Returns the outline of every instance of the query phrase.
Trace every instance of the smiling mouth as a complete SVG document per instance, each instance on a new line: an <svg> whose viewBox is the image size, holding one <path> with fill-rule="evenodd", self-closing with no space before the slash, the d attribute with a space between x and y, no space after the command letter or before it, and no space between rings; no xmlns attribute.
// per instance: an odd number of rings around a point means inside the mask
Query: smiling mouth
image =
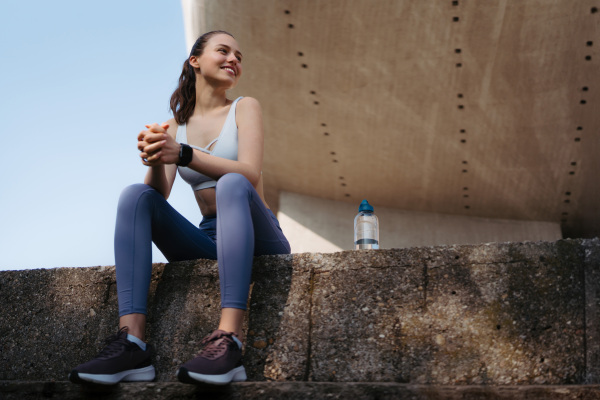
<svg viewBox="0 0 600 400"><path fill-rule="evenodd" d="M235 76L237 75L235 70L231 67L222 67L222 69L223 69L231 73L231 74Z"/></svg>

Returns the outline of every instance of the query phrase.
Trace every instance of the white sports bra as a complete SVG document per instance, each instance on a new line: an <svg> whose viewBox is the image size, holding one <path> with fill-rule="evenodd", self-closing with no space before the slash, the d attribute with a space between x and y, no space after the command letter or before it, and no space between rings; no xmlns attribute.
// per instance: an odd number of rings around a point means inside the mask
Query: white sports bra
<svg viewBox="0 0 600 400"><path fill-rule="evenodd" d="M215 156L232 160L237 160L238 154L238 131L235 119L237 102L244 97L239 97L232 103L224 124L219 136L210 143L205 148L197 146L189 145L193 148L208 154ZM190 185L194 191L214 187L217 185L215 180L190 168L178 166L178 171L183 180ZM187 137L186 124L177 126L176 141L180 143L187 143ZM213 150L207 150L216 142Z"/></svg>

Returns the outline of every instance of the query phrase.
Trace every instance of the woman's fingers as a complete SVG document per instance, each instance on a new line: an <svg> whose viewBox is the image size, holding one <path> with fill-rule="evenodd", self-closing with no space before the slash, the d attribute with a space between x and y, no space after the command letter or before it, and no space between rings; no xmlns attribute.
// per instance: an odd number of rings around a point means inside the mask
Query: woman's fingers
<svg viewBox="0 0 600 400"><path fill-rule="evenodd" d="M169 125L165 123L165 124L160 125L156 123L152 123L154 124L146 125L145 126L150 132L157 133L166 133L166 129L167 129Z"/></svg>
<svg viewBox="0 0 600 400"><path fill-rule="evenodd" d="M138 150L142 151L146 146L157 143L161 143L165 141L166 140L168 135L167 134L159 133L146 133L146 134L139 138L138 141L138 145L137 143Z"/></svg>
<svg viewBox="0 0 600 400"><path fill-rule="evenodd" d="M157 161L160 161L161 152L153 153L155 154L150 154L143 152L141 154L140 152L140 157L144 165L154 165L158 164Z"/></svg>
<svg viewBox="0 0 600 400"><path fill-rule="evenodd" d="M143 148L143 152L147 153L148 154L153 154L157 152L162 149L162 147L166 141L162 139L162 141L149 144L144 147Z"/></svg>
<svg viewBox="0 0 600 400"><path fill-rule="evenodd" d="M138 140L137 147L140 152L140 156L144 165L149 166L162 164L163 147L170 137L166 132L170 125L166 123L159 125L156 123L145 125L148 130L141 131L138 135Z"/></svg>
<svg viewBox="0 0 600 400"><path fill-rule="evenodd" d="M147 133L142 140L148 143L153 143L166 140L168 135L165 133Z"/></svg>
<svg viewBox="0 0 600 400"><path fill-rule="evenodd" d="M146 157L147 162L151 163L152 162L159 161L161 157L162 153L162 151L158 151L158 152L148 155L148 157Z"/></svg>
<svg viewBox="0 0 600 400"><path fill-rule="evenodd" d="M143 164L147 166L153 166L165 164L162 159L162 152L160 152L148 157L142 157L141 159Z"/></svg>
<svg viewBox="0 0 600 400"><path fill-rule="evenodd" d="M162 141L145 146L141 151L140 156L144 165L156 165L164 163L161 158L163 154L162 147L166 141Z"/></svg>

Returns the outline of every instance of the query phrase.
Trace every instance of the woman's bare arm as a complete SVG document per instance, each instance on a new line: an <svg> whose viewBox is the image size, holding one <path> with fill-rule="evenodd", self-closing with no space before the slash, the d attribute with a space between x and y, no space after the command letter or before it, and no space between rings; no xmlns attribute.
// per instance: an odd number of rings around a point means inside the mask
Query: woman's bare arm
<svg viewBox="0 0 600 400"><path fill-rule="evenodd" d="M246 97L238 102L236 113L236 122L238 126L238 160L230 160L204 153L194 149L192 160L188 167L216 180L227 173L239 173L247 178L255 186L259 183L262 166L264 137L262 117L262 113L259 102L255 99ZM143 147L142 157L148 159L142 163L149 166L172 165L179 161L180 144L175 141L174 137L166 133L157 132L149 134L145 137L148 144ZM158 131L160 127L155 124L149 128L151 132Z"/></svg>

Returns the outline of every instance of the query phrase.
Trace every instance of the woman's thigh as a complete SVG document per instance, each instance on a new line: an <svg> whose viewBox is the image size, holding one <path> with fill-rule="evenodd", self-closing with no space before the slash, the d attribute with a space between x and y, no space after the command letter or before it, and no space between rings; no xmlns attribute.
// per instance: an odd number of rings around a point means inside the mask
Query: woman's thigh
<svg viewBox="0 0 600 400"><path fill-rule="evenodd" d="M167 259L169 261L175 261L197 259L202 258L217 259L216 244L213 238L203 230L193 224L189 221L169 204L160 194L156 193L157 198L155 200L157 203L153 210L152 227L152 240Z"/></svg>

